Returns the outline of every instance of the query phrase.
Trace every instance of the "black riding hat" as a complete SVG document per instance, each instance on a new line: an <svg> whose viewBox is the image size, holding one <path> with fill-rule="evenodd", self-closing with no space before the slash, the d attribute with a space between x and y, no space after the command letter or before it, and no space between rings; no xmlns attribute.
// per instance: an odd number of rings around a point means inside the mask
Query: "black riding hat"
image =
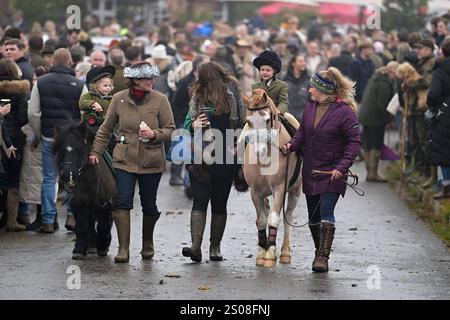
<svg viewBox="0 0 450 320"><path fill-rule="evenodd" d="M115 68L112 66L106 66L104 67L93 67L88 73L86 77L86 81L89 85L90 84L106 76L109 76L114 77L115 73Z"/></svg>
<svg viewBox="0 0 450 320"><path fill-rule="evenodd" d="M259 71L262 65L268 65L274 68L275 70L275 74L280 72L281 70L281 61L277 53L273 51L266 50L262 52L253 60L253 64Z"/></svg>

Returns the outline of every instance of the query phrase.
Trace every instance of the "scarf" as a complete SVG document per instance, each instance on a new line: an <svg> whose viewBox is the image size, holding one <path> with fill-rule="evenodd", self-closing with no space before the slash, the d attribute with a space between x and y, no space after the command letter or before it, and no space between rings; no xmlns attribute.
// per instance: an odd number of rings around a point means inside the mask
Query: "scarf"
<svg viewBox="0 0 450 320"><path fill-rule="evenodd" d="M133 99L134 99L137 104L140 104L145 98L149 92L136 87L133 87L131 90L131 94Z"/></svg>

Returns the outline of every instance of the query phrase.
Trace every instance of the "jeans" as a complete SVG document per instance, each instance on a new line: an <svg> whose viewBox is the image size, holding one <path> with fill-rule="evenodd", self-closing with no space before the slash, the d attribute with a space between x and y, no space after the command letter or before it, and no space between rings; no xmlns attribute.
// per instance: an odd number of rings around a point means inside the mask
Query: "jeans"
<svg viewBox="0 0 450 320"><path fill-rule="evenodd" d="M58 178L57 171L55 165L54 159L54 155L52 150L53 146L53 142L41 139L42 147L42 167L43 181L41 189L42 219L42 223L49 224L53 224L55 220L56 214L57 184Z"/></svg>
<svg viewBox="0 0 450 320"><path fill-rule="evenodd" d="M306 198L310 224L319 224L323 221L334 223L336 222L334 214L335 207L339 198L340 194L328 192L320 195L306 195Z"/></svg>
<svg viewBox="0 0 450 320"><path fill-rule="evenodd" d="M147 174L140 174L130 173L123 170L115 169L116 177L117 195L115 203L115 209L122 209L129 210L133 209L133 204L136 182L137 181L139 185L139 191L142 209L144 215L158 215L159 213L156 203L157 197L157 193L162 174L163 173Z"/></svg>

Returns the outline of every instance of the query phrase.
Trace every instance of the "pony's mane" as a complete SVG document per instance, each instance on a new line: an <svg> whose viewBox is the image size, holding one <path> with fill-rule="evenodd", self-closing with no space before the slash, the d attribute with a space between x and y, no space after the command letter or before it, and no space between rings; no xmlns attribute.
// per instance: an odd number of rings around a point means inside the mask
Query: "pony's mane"
<svg viewBox="0 0 450 320"><path fill-rule="evenodd" d="M59 164L61 160L67 146L69 145L76 150L87 151L89 147L84 143L85 137L84 131L81 125L77 125L71 124L71 125L63 127L57 130L57 132L53 146L53 150L55 157L56 163Z"/></svg>

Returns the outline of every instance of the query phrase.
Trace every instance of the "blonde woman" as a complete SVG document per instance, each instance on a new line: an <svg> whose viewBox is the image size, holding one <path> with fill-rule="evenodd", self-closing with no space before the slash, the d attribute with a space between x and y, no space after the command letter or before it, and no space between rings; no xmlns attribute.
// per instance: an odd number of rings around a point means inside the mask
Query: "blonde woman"
<svg viewBox="0 0 450 320"><path fill-rule="evenodd" d="M306 196L309 218L309 225L316 249L312 270L316 272L328 272L328 262L335 231L335 221L334 210L340 195L344 196L346 190L345 177L360 149L359 124L355 114L356 106L354 99L354 83L344 76L336 68L332 67L312 76L310 80L310 87L311 100L305 107L300 128L290 142L282 147L286 150L300 152L303 156L303 166L302 170L303 184L303 191ZM325 174L313 175L313 170L331 173Z"/></svg>
<svg viewBox="0 0 450 320"><path fill-rule="evenodd" d="M418 171L422 174L428 175L429 167L426 163L425 158L425 148L427 136L427 129L424 114L427 109L427 94L429 87L428 83L416 70L410 63L402 63L398 68L396 74L397 78L401 81L404 100L408 105L408 131L411 153L414 160L414 166L413 171Z"/></svg>

